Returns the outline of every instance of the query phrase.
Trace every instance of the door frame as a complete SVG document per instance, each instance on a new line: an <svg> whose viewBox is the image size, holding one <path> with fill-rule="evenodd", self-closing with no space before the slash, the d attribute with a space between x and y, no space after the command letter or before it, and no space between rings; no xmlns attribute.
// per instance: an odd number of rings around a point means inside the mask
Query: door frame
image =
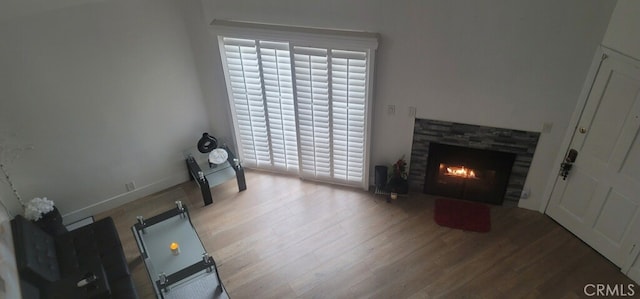
<svg viewBox="0 0 640 299"><path fill-rule="evenodd" d="M628 63L638 64L637 60L609 48L599 45L596 50L586 77L580 94L571 118L569 124L553 165L542 197L543 201L539 208L539 212L545 214L549 206L553 191L559 178L560 166L564 160L574 136L591 92L593 84L600 69L600 67L604 59L602 59L603 55L609 57L614 56L618 59Z"/></svg>

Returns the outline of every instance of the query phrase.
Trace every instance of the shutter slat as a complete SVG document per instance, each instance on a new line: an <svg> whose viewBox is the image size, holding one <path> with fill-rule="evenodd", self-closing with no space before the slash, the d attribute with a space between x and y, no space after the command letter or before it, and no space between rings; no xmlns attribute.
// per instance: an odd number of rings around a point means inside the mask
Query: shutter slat
<svg viewBox="0 0 640 299"><path fill-rule="evenodd" d="M334 169L340 169L339 176L348 181L361 181L363 174L363 156L365 110L364 101L366 89L366 52L332 50L331 70L332 80L332 91L333 141Z"/></svg>
<svg viewBox="0 0 640 299"><path fill-rule="evenodd" d="M241 157L249 163L259 165L264 162L270 160L270 152L268 146L267 131L265 126L266 120L264 109L260 104L261 100L262 91L260 74L258 66L257 50L255 41L249 40L224 38L226 63L229 74L228 80L233 92L231 94L233 100L238 126L238 133L242 147Z"/></svg>
<svg viewBox="0 0 640 299"><path fill-rule="evenodd" d="M298 165L298 149L295 124L295 113L289 113L287 118L292 125L282 125L286 122L282 111L294 111L291 67L290 60L289 45L286 43L260 41L260 58L262 63L263 79L268 115L271 144L274 159L273 166L286 169L297 169Z"/></svg>
<svg viewBox="0 0 640 299"><path fill-rule="evenodd" d="M294 47L294 68L295 72L298 103L299 131L302 145L301 150L302 171L304 176L323 177L330 176L332 167L330 149L330 138L329 91L328 54L326 49Z"/></svg>

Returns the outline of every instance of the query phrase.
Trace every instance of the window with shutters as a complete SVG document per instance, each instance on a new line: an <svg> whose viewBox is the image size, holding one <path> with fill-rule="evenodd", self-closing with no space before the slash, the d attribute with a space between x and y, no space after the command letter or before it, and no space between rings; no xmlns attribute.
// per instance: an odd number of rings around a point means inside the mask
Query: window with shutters
<svg viewBox="0 0 640 299"><path fill-rule="evenodd" d="M218 37L239 154L245 166L278 171L299 173L300 177L368 188L368 154L371 95L371 77L373 73L373 62L377 40L373 34L348 34L331 30L306 29L301 31L287 27L219 21L213 21Z"/></svg>

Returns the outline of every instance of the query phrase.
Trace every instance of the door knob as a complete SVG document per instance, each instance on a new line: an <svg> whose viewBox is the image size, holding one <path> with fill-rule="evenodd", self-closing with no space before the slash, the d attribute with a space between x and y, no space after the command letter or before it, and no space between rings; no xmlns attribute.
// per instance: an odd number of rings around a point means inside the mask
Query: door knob
<svg viewBox="0 0 640 299"><path fill-rule="evenodd" d="M563 178L563 180L566 180L570 170L572 169L573 164L575 161L577 157L578 153L578 151L574 149L570 149L563 163L561 163L560 174Z"/></svg>
<svg viewBox="0 0 640 299"><path fill-rule="evenodd" d="M583 127L581 127L580 129L579 127L579 132L583 134L585 134L587 131L587 129Z"/></svg>

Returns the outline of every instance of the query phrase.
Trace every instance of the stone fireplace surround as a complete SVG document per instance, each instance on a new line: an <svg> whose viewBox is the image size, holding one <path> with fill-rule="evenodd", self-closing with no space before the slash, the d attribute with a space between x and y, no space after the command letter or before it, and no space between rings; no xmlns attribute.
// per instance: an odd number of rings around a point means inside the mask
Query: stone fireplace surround
<svg viewBox="0 0 640 299"><path fill-rule="evenodd" d="M411 190L422 192L424 186L429 146L431 142L468 147L472 148L493 150L517 154L511 173L505 197L505 205L509 202L518 202L528 173L539 138L541 133L458 123L424 119L415 119L409 176L408 178Z"/></svg>

